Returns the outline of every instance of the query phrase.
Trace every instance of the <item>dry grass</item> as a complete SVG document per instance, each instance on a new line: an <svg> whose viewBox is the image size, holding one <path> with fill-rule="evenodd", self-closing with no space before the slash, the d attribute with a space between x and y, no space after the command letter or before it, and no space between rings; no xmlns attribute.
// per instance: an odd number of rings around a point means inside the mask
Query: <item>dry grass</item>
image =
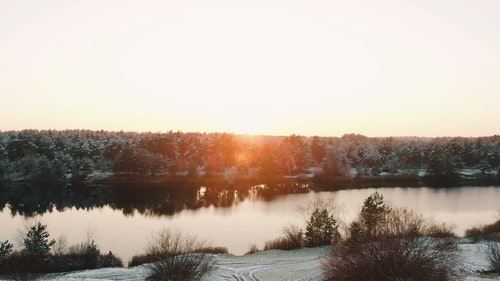
<svg viewBox="0 0 500 281"><path fill-rule="evenodd" d="M281 236L281 237L271 240L265 242L264 250L270 250L274 249L289 250L298 249L302 247L302 244L294 239L287 236Z"/></svg>
<svg viewBox="0 0 500 281"><path fill-rule="evenodd" d="M259 251L258 247L255 243L251 243L253 244L250 244L247 252L245 253L247 254L251 254L255 253Z"/></svg>
<svg viewBox="0 0 500 281"><path fill-rule="evenodd" d="M500 217L498 217L498 219L494 222L490 224L484 225L483 226L470 228L465 231L465 237L467 237L472 238L476 240L485 239L492 240L499 239L500 237Z"/></svg>
<svg viewBox="0 0 500 281"><path fill-rule="evenodd" d="M263 250L281 249L282 250L290 250L302 248L304 244L304 240L302 231L296 226L291 226L284 229L284 235L280 237L266 242Z"/></svg>

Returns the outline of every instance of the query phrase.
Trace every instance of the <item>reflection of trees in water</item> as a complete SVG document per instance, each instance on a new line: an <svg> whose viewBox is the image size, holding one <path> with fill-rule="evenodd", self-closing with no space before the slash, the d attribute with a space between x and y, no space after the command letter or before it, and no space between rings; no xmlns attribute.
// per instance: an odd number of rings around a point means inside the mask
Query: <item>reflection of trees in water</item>
<svg viewBox="0 0 500 281"><path fill-rule="evenodd" d="M170 186L160 185L149 186L133 184L127 184L125 185L114 185L109 188L112 190L113 202L110 206L114 209L122 210L123 214L127 216L134 215L136 212L143 215L152 216L171 215L185 209L193 209L197 208L196 196L198 189L196 186L187 184L178 184Z"/></svg>
<svg viewBox="0 0 500 281"><path fill-rule="evenodd" d="M28 217L46 213L54 210L61 211L70 208L82 209L89 210L95 208L99 208L108 205L111 201L110 193L108 188L104 186L70 185L60 184L35 183L19 183L15 184L6 184L1 186L0 202L4 202L3 207L8 206L13 216L20 215Z"/></svg>
<svg viewBox="0 0 500 281"><path fill-rule="evenodd" d="M171 215L186 209L195 209L212 206L219 207L229 207L237 204L247 199L254 200L271 200L280 195L287 194L307 192L311 190L311 185L304 183L286 182L288 183L279 183L241 186L225 185L201 186L191 183L163 184L152 185L138 184L94 185L76 184L23 183L7 184L0 186L0 210L9 207L12 216L20 215L28 217L51 212L55 210L62 211L71 208L86 210L108 206L115 210L121 210L125 216L132 216L137 213L142 215L153 216Z"/></svg>

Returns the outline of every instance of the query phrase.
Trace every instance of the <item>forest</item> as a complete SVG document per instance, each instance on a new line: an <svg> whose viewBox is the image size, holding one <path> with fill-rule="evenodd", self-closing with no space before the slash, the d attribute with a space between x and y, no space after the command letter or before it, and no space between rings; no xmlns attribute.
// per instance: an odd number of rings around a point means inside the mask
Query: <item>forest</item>
<svg viewBox="0 0 500 281"><path fill-rule="evenodd" d="M341 137L240 135L228 133L202 133L182 132L148 133L81 130L23 130L0 132L0 180L4 182L29 181L84 181L125 179L162 180L167 181L171 180L216 178L228 183L244 179L260 182L273 179L307 179L314 182L325 183L338 181L394 179L400 178L419 181L435 179L498 182L500 175L500 136L476 137L444 137L434 138L412 137L368 137L356 134L346 134Z"/></svg>

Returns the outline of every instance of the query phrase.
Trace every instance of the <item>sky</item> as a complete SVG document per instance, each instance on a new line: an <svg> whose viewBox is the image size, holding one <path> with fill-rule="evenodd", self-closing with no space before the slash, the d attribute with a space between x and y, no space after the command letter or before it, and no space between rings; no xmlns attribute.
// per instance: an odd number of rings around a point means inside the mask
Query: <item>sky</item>
<svg viewBox="0 0 500 281"><path fill-rule="evenodd" d="M0 130L45 129L76 129L142 131L224 132L279 135L340 136L347 133L357 133L369 136L482 136L500 134L500 0L430 0L412 1L390 0L354 0L350 1L322 0L160 0L133 1L129 0L18 0L0 0Z"/></svg>

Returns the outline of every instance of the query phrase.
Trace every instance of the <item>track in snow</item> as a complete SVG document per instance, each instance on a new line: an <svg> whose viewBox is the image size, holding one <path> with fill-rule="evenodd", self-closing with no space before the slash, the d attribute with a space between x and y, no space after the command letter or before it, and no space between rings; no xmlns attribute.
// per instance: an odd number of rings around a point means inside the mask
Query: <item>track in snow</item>
<svg viewBox="0 0 500 281"><path fill-rule="evenodd" d="M322 274L321 265L323 259L328 252L328 247L323 248L312 248L290 251L280 251L276 250L256 253L255 254L238 257L230 256L221 256L216 259L215 269L203 279L207 281L209 280L260 281L285 281L289 280L300 281L312 281L321 280Z"/></svg>

